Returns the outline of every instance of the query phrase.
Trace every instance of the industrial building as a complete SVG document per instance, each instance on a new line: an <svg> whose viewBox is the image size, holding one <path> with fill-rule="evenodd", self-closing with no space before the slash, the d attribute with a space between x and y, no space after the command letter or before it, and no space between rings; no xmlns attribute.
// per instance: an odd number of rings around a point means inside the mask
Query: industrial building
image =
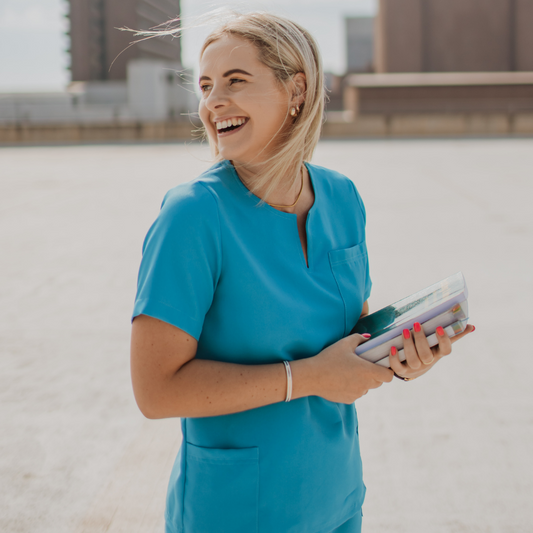
<svg viewBox="0 0 533 533"><path fill-rule="evenodd" d="M377 24L375 66L377 72L464 72L533 71L533 0L380 0Z"/></svg>
<svg viewBox="0 0 533 533"><path fill-rule="evenodd" d="M375 17L345 17L346 41L347 73L364 72L372 72L374 69L374 39Z"/></svg>
<svg viewBox="0 0 533 533"><path fill-rule="evenodd" d="M116 29L125 27L136 30L148 30L180 16L180 0L93 0L70 0L70 48L72 81L127 80L127 64L134 59L150 59L167 61L181 64L181 52L180 39L170 37L149 39L129 47L134 38L132 33Z"/></svg>

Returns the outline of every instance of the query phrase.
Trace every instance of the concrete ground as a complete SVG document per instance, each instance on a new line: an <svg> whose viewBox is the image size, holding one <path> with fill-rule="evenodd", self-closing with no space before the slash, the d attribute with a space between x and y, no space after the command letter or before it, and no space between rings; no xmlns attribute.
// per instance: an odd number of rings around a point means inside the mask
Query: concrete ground
<svg viewBox="0 0 533 533"><path fill-rule="evenodd" d="M164 498L169 472L180 441L179 420L146 421L136 408L129 379L129 323L143 238L168 188L193 178L210 163L206 147L168 144L0 148L0 530L4 533L162 533ZM533 220L533 139L496 140L374 141L330 141L319 144L314 162L337 169L355 181L365 201L368 215L368 242L374 286L371 305L374 310L417 289L462 269L469 285L471 320L477 331L456 345L453 353L424 378L407 384L396 380L357 401L367 494L364 512L365 533L516 533L533 531L533 456L533 397L531 379Z"/></svg>

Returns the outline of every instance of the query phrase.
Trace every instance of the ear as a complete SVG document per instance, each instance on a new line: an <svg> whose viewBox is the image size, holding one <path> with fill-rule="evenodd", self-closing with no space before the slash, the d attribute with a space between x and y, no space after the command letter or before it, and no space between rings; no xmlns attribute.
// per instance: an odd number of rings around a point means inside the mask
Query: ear
<svg viewBox="0 0 533 533"><path fill-rule="evenodd" d="M299 72L293 76L291 81L292 85L292 95L291 104L301 106L305 101L307 86L305 73Z"/></svg>

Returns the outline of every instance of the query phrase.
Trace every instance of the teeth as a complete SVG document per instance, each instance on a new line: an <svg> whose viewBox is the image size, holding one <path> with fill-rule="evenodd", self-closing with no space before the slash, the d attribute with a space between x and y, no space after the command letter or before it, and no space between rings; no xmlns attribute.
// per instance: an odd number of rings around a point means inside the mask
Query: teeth
<svg viewBox="0 0 533 533"><path fill-rule="evenodd" d="M221 121L216 123L216 127L218 131L219 130L225 129L231 126L239 126L245 123L245 119L241 118L232 118L230 119Z"/></svg>

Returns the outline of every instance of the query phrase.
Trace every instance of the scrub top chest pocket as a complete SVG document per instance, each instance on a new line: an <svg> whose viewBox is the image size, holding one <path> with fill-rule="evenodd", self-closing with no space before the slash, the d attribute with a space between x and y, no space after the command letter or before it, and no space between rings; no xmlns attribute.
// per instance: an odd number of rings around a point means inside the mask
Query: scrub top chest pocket
<svg viewBox="0 0 533 533"><path fill-rule="evenodd" d="M348 335L351 330L356 323L362 311L364 301L368 298L371 285L368 272L368 255L365 241L349 248L334 250L329 252L329 258L331 269L343 301L344 307L345 327L344 336Z"/></svg>

